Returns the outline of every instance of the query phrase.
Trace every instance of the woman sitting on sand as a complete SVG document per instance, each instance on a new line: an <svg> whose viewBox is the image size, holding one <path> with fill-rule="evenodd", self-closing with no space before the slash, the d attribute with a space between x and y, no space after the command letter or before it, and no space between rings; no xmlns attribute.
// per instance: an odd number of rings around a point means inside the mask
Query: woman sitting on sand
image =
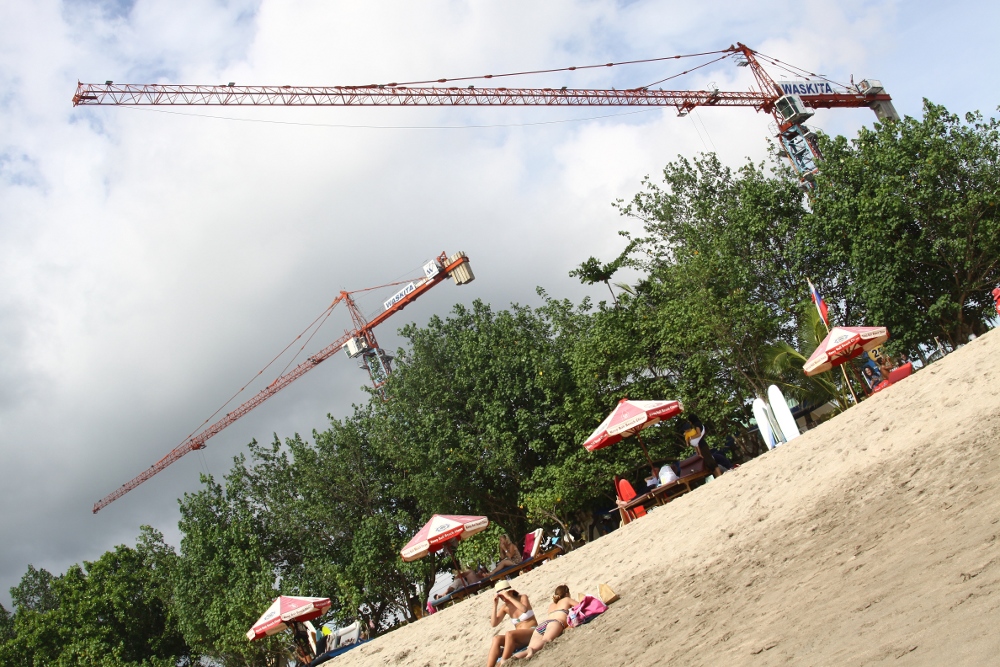
<svg viewBox="0 0 1000 667"><path fill-rule="evenodd" d="M491 627L497 627L505 617L509 617L515 629L494 637L488 654L487 667L494 667L498 658L502 656L505 660L516 650L528 645L537 622L528 597L512 589L509 581L502 580L494 587L495 595L491 608Z"/></svg>
<svg viewBox="0 0 1000 667"><path fill-rule="evenodd" d="M548 619L536 627L526 650L512 657L530 659L534 653L540 650L548 643L560 636L567 626L567 619L571 608L577 605L578 601L571 598L568 586L560 585L555 588L552 602L548 608Z"/></svg>
<svg viewBox="0 0 1000 667"><path fill-rule="evenodd" d="M489 574L492 575L508 567L522 563L522 556L519 550L511 541L506 534L501 534L499 538L499 543L500 559Z"/></svg>

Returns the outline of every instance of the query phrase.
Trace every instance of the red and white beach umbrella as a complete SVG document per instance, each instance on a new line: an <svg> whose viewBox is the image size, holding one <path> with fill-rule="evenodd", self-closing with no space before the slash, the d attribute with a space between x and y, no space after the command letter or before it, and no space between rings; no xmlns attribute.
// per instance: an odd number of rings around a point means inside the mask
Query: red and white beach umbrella
<svg viewBox="0 0 1000 667"><path fill-rule="evenodd" d="M834 327L816 349L805 363L803 369L805 375L810 376L825 372L883 344L890 337L886 327Z"/></svg>
<svg viewBox="0 0 1000 667"><path fill-rule="evenodd" d="M582 445L590 452L616 443L626 437L637 434L643 429L680 414L683 409L679 401L673 400L635 400L623 399ZM639 442L652 468L652 463L645 445L640 438Z"/></svg>
<svg viewBox="0 0 1000 667"><path fill-rule="evenodd" d="M488 518L483 516L441 515L435 514L408 543L401 551L402 559L407 562L423 558L431 552L440 551L451 539L463 540L486 529L489 524Z"/></svg>
<svg viewBox="0 0 1000 667"><path fill-rule="evenodd" d="M285 596L278 596L264 613L246 634L251 641L283 631L287 628L289 622L303 622L317 618L325 612L331 605L330 598Z"/></svg>

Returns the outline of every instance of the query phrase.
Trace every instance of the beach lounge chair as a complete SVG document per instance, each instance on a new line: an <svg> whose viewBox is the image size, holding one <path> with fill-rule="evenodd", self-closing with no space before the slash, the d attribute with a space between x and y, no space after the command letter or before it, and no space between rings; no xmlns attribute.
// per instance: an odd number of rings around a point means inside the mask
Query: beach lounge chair
<svg viewBox="0 0 1000 667"><path fill-rule="evenodd" d="M629 481L622 478L616 475L614 478L617 498L621 501L630 504L623 507L619 505L619 510L622 520L622 525L627 524L636 519L646 515L646 511L642 504L643 501L649 494L640 497L636 493ZM636 504L631 504L637 500Z"/></svg>
<svg viewBox="0 0 1000 667"><path fill-rule="evenodd" d="M563 548L559 545L543 550L542 545L543 529L537 529L525 536L524 545L522 551L522 562L499 571L487 579L492 582L498 581L532 569L537 566L562 554Z"/></svg>
<svg viewBox="0 0 1000 667"><path fill-rule="evenodd" d="M502 579L508 579L537 566L560 555L563 551L562 546L557 545L543 550L542 529L536 529L525 536L522 552L522 562L508 567L478 581L458 589L447 595L431 601L431 605L437 609L468 596L479 592L485 588L492 588L493 584Z"/></svg>
<svg viewBox="0 0 1000 667"><path fill-rule="evenodd" d="M913 367L911 361L891 371L888 376L887 379L872 388L871 393L874 394L911 375L913 371Z"/></svg>

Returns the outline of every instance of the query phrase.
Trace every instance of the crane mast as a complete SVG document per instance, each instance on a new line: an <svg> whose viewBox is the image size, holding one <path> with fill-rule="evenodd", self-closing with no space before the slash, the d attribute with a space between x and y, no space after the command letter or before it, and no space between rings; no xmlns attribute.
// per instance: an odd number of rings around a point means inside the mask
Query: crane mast
<svg viewBox="0 0 1000 667"><path fill-rule="evenodd" d="M394 314L400 311L450 275L458 286L474 280L466 253L460 252L449 257L444 253L424 265L424 278L411 282L387 302L383 311L368 321L356 306L351 292L342 291L331 304L330 309L342 302L347 304L355 328L331 343L274 381L251 398L202 431L187 439L143 472L97 502L92 509L94 514L146 481L191 451L203 449L208 440L279 392L300 377L343 349L352 358L360 357L364 366L369 370L374 389L381 393L391 371L389 363L390 357L379 347L374 334L374 329Z"/></svg>
<svg viewBox="0 0 1000 667"><path fill-rule="evenodd" d="M803 123L819 108L871 108L879 118L898 119L891 98L878 81L866 80L855 86L838 90L829 85L807 86L801 92L788 92L771 77L760 63L758 52L740 43L716 52L733 57L738 66L751 68L757 89L733 92L716 90L678 91L654 89L648 86L626 89L519 88L460 86L415 86L393 83L352 86L258 86L146 84L92 84L78 83L73 105L198 106L356 106L389 107L439 106L674 107L681 117L698 107L748 107L774 116L776 135L806 189L812 187L821 157L814 133Z"/></svg>

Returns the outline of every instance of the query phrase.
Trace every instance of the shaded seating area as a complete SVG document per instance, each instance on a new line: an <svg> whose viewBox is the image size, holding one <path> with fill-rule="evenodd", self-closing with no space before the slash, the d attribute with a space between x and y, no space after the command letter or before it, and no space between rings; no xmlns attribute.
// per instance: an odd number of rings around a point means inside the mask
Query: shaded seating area
<svg viewBox="0 0 1000 667"><path fill-rule="evenodd" d="M616 476L614 480L618 499L625 504L618 504L623 525L646 515L647 509L664 504L692 490L709 476L715 474L717 465L706 447L699 445L697 454L679 462L680 477L672 482L658 486L641 495L636 494L629 482Z"/></svg>
<svg viewBox="0 0 1000 667"><path fill-rule="evenodd" d="M482 579L455 590L450 593L430 602L433 607L438 609L488 588L492 587L498 581L516 576L560 555L564 549L558 545L543 550L542 541L543 529L538 529L525 536L521 562L502 569Z"/></svg>

